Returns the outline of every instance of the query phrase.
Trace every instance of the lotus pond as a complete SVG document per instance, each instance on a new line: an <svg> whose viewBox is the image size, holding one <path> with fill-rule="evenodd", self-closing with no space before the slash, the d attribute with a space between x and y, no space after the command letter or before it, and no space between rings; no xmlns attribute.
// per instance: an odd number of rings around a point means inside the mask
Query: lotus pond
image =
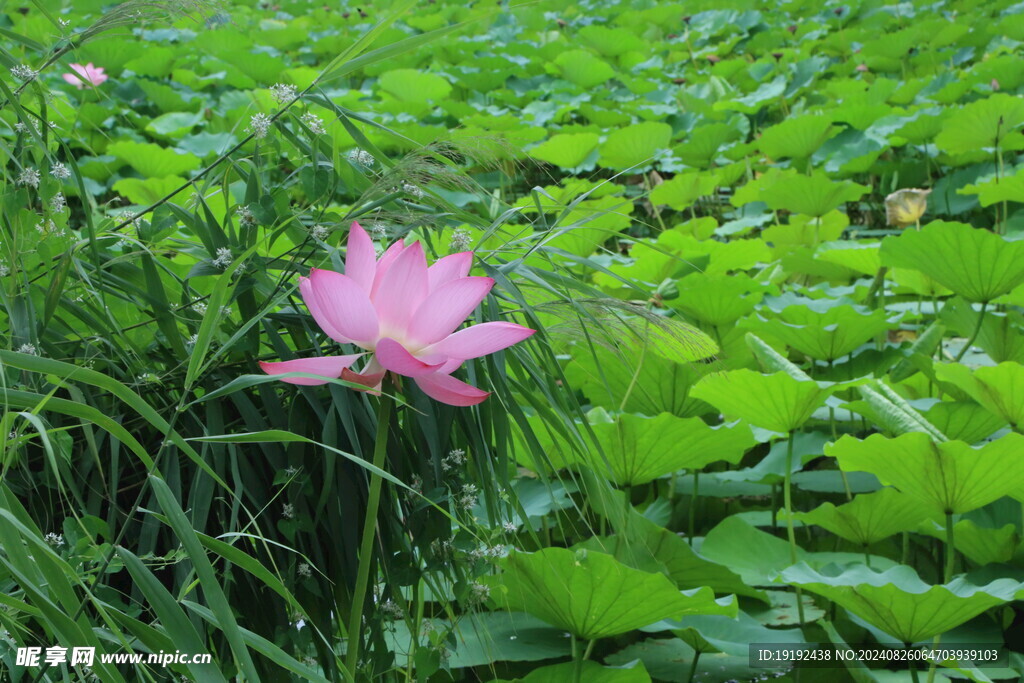
<svg viewBox="0 0 1024 683"><path fill-rule="evenodd" d="M1024 5L1015 0L791 2L554 0L543 2L216 0L17 0L0 5L0 151L5 158L0 235L0 670L4 681L418 681L645 683L649 681L1019 681L1024 674L1024 169ZM757 660L762 649L800 654Z"/></svg>

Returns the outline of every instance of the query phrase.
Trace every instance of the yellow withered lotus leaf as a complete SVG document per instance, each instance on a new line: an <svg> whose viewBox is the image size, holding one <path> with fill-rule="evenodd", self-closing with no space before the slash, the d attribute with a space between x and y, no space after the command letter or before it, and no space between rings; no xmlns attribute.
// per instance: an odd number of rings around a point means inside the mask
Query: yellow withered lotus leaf
<svg viewBox="0 0 1024 683"><path fill-rule="evenodd" d="M887 224L902 227L918 224L921 217L927 209L927 197L931 193L930 189L923 189L908 188L894 191L885 198Z"/></svg>

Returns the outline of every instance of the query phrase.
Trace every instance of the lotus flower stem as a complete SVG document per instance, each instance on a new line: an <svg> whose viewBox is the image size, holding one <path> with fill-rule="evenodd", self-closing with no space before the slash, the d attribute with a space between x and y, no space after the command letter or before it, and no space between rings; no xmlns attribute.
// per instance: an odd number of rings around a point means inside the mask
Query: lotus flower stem
<svg viewBox="0 0 1024 683"><path fill-rule="evenodd" d="M791 563L795 565L798 561L793 516L791 493L791 483L794 442L794 432L790 431L788 437L784 476L784 507L786 514L787 532L790 548ZM798 615L800 623L804 624L804 612L802 602L802 590L797 586L796 591Z"/></svg>
<svg viewBox="0 0 1024 683"><path fill-rule="evenodd" d="M981 308L977 322L973 331L970 337L956 357L954 361L959 362L973 344L978 336L980 332L986 311L988 302L983 302Z"/></svg>
<svg viewBox="0 0 1024 683"><path fill-rule="evenodd" d="M349 619L348 636L348 643L345 662L347 671L355 680L361 642L363 611L368 584L382 483L382 477L369 473L369 494L358 559L359 564ZM377 428L373 456L373 465L379 469L383 468L386 454L390 420L393 409L393 401L385 396L381 396L377 417Z"/></svg>
<svg viewBox="0 0 1024 683"><path fill-rule="evenodd" d="M701 654L701 650L695 650L693 659L690 666L688 675L687 679L687 683L692 683L694 679L697 670L698 664Z"/></svg>

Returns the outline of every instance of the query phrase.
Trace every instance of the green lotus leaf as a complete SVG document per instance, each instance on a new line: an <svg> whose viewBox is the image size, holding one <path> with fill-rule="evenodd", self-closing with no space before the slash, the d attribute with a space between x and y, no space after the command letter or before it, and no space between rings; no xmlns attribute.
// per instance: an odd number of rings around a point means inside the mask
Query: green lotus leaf
<svg viewBox="0 0 1024 683"><path fill-rule="evenodd" d="M776 101L787 90L788 80L785 75L778 75L773 80L763 83L753 92L728 100L720 100L714 104L714 110L737 111L749 114L755 114L769 102Z"/></svg>
<svg viewBox="0 0 1024 683"><path fill-rule="evenodd" d="M558 55L554 61L563 78L583 88L592 88L603 83L615 75L615 71L608 63L586 50L577 49L567 51Z"/></svg>
<svg viewBox="0 0 1024 683"><path fill-rule="evenodd" d="M650 683L651 679L642 662L638 660L620 667L605 667L595 662L588 660L583 662L579 672L576 671L576 664L572 662L550 665L535 669L522 678L509 679L496 679L491 683L563 683L570 680L578 673L587 683Z"/></svg>
<svg viewBox="0 0 1024 683"><path fill-rule="evenodd" d="M142 143L126 140L120 140L107 146L107 153L128 164L145 177L150 178L163 178L169 176L179 176L200 168L201 160L192 153L183 153L151 143Z"/></svg>
<svg viewBox="0 0 1024 683"><path fill-rule="evenodd" d="M650 201L655 204L664 204L677 211L682 211L694 204L700 198L713 193L718 184L718 179L715 173L706 172L692 172L679 174L667 181L656 186L650 193Z"/></svg>
<svg viewBox="0 0 1024 683"><path fill-rule="evenodd" d="M790 547L787 541L757 529L741 518L735 515L726 518L708 532L700 548L701 555L711 561L725 566L738 573L745 582L754 586L765 586L773 583L778 572L792 565ZM809 553L797 546L797 560L806 560Z"/></svg>
<svg viewBox="0 0 1024 683"><path fill-rule="evenodd" d="M881 269L880 248L880 243L873 242L846 240L848 241L831 241L821 244L815 253L815 258L844 266L865 275L873 276Z"/></svg>
<svg viewBox="0 0 1024 683"><path fill-rule="evenodd" d="M510 611L525 611L580 638L589 640L619 635L666 618L678 618L693 614L722 614L733 616L737 613L735 598L717 601L712 590L706 587L688 591L679 591L665 575L648 573L631 568L605 553L551 547L532 553L514 552L502 561L502 574L487 578L488 584L501 590L492 592L492 599L501 607Z"/></svg>
<svg viewBox="0 0 1024 683"><path fill-rule="evenodd" d="M736 594L755 598L767 603L768 597L765 592L746 583L728 567L708 560L692 548L687 540L646 517L630 505L626 506L626 493L608 488L607 495L590 496L590 502L596 513L607 519L613 528L621 530L619 534L603 537L594 536L576 545L574 549L585 548L611 554L630 567L649 572L661 572L670 578L680 589L692 589L707 586L720 595Z"/></svg>
<svg viewBox="0 0 1024 683"><path fill-rule="evenodd" d="M684 142L673 147L673 151L685 165L706 169L712 165L722 147L737 140L742 136L742 132L736 127L727 123L712 123L694 128L686 137Z"/></svg>
<svg viewBox="0 0 1024 683"><path fill-rule="evenodd" d="M600 25L592 24L580 29L576 34L579 39L605 56L616 57L630 51L644 51L648 48L648 44L633 32L625 28L609 28Z"/></svg>
<svg viewBox="0 0 1024 683"><path fill-rule="evenodd" d="M696 273L685 277L677 283L679 297L668 302L671 307L682 311L696 319L718 327L723 327L752 312L764 295L767 285L757 281L741 272L733 275Z"/></svg>
<svg viewBox="0 0 1024 683"><path fill-rule="evenodd" d="M683 417L699 415L707 411L708 405L690 396L690 389L706 371L706 366L673 362L643 348L636 340L626 339L615 349L595 344L592 351L584 346L577 345L565 370L570 385L584 394L593 405L649 415L669 413Z"/></svg>
<svg viewBox="0 0 1024 683"><path fill-rule="evenodd" d="M984 586L973 585L958 577L948 584L931 586L924 583L910 567L898 566L882 572L875 572L863 565L855 566L844 571L835 566L816 571L804 562L783 571L779 579L825 597L904 643L916 643L944 633L993 607L1013 600L1024 585L1009 579L999 579Z"/></svg>
<svg viewBox="0 0 1024 683"><path fill-rule="evenodd" d="M448 664L454 668L485 666L495 662L528 662L565 657L571 654L571 644L561 631L528 614L521 612L487 611L475 610L458 617L456 626L447 620L434 618L423 620L442 633L450 629L455 642ZM409 653L413 651L412 640L407 623L399 619L384 631L384 637L396 658L397 665L404 668L409 665ZM419 647L429 648L432 642L426 634L419 637Z"/></svg>
<svg viewBox="0 0 1024 683"><path fill-rule="evenodd" d="M203 121L202 113L180 112L172 112L156 117L146 126L146 130L155 135L175 139L183 137L190 133L192 129Z"/></svg>
<svg viewBox="0 0 1024 683"><path fill-rule="evenodd" d="M825 448L826 455L836 457L842 470L871 472L884 484L891 485L927 504L935 513L962 513L981 507L1006 495L1024 490L1024 461L1020 457L1024 436L1012 432L977 449L959 440L936 443L925 433L911 432L891 439L876 433L863 441L847 435Z"/></svg>
<svg viewBox="0 0 1024 683"><path fill-rule="evenodd" d="M562 168L573 168L582 164L593 151L597 148L599 137L596 133L578 133L574 134L561 134L555 135L530 150L530 155L537 159L553 164Z"/></svg>
<svg viewBox="0 0 1024 683"><path fill-rule="evenodd" d="M975 402L940 401L926 411L924 417L951 440L956 440L973 444L990 436L998 430L1006 426L1007 421Z"/></svg>
<svg viewBox="0 0 1024 683"><path fill-rule="evenodd" d="M819 526L840 537L857 544L867 546L901 532L915 530L929 515L928 509L915 497L900 492L893 488L883 488L876 492L859 494L850 502L837 506L828 501L811 511L794 514L795 518L807 523Z"/></svg>
<svg viewBox="0 0 1024 683"><path fill-rule="evenodd" d="M817 245L823 242L834 244L849 225L849 219L846 214L834 209L823 216L815 217L798 214L790 215L788 223L772 225L766 228L762 233L763 238L768 242L772 243L776 251L789 252L791 246ZM832 261L841 264L843 261Z"/></svg>
<svg viewBox="0 0 1024 683"><path fill-rule="evenodd" d="M897 236L886 237L882 242L881 252L883 265L915 269L931 277L942 285L972 301L987 302L1010 291L1024 281L1024 242L1008 240L987 230L974 228L964 223L933 221L919 230L908 230Z"/></svg>
<svg viewBox="0 0 1024 683"><path fill-rule="evenodd" d="M580 256L589 256L602 244L630 225L631 221L630 216L634 208L633 203L618 196L604 196L598 198L581 201L571 210L566 212L552 229L556 236L545 240L545 245L558 248Z"/></svg>
<svg viewBox="0 0 1024 683"><path fill-rule="evenodd" d="M151 177L143 179L137 178L124 178L114 183L112 190L129 199L133 204L144 205L152 204L169 195L176 189L183 186L185 179L177 176L170 176L166 177Z"/></svg>
<svg viewBox="0 0 1024 683"><path fill-rule="evenodd" d="M998 363L1010 361L1024 363L1024 336L1020 332L1024 327L1024 316L1019 312L1011 309L1003 311L989 311L979 322L980 313L962 298L957 297L950 300L942 307L940 316L944 324L959 332L961 336L969 336L980 322L981 326L975 342L992 360Z"/></svg>
<svg viewBox="0 0 1024 683"><path fill-rule="evenodd" d="M954 524L954 544L957 551L979 566L1011 561L1020 540L1016 525L1012 523L1005 524L1000 528L989 528L979 526L971 519L962 519ZM918 531L942 540L946 539L945 527L931 520L920 525Z"/></svg>
<svg viewBox="0 0 1024 683"><path fill-rule="evenodd" d="M760 318L750 323L755 329L762 330L800 352L815 359L831 361L843 357L888 329L890 325L884 310L863 311L852 305L832 305L823 312L804 305L788 306L779 313L777 318L767 319Z"/></svg>
<svg viewBox="0 0 1024 683"><path fill-rule="evenodd" d="M840 132L840 128L833 126L831 117L819 114L813 114L788 118L764 130L757 142L763 154L772 159L792 158L803 159L811 156L829 138Z"/></svg>
<svg viewBox="0 0 1024 683"><path fill-rule="evenodd" d="M952 383L969 395L983 407L1009 424L1017 431L1024 423L1024 365L1014 362L1005 362L993 367L979 367L972 372L968 367L958 364L940 364L935 366L935 374L939 381Z"/></svg>
<svg viewBox="0 0 1024 683"><path fill-rule="evenodd" d="M840 181L833 181L821 172L816 172L810 176L798 175L781 184L773 186L763 199L771 209L782 209L815 217L821 217L848 202L856 201L866 193L869 188L846 180Z"/></svg>
<svg viewBox="0 0 1024 683"><path fill-rule="evenodd" d="M735 619L718 615L698 615L687 617L677 621L668 620L642 630L653 632L656 626L660 631L669 626L674 634L696 649L702 652L721 652L736 656L748 656L750 643L784 643L799 644L807 642L799 629L775 629L766 627L748 614L741 611Z"/></svg>
<svg viewBox="0 0 1024 683"><path fill-rule="evenodd" d="M817 408L823 404L832 391L810 381L800 381L783 372L764 374L747 369L740 369L705 376L692 388L691 395L712 405L725 415L738 417L756 426L778 432L789 432L805 423Z"/></svg>
<svg viewBox="0 0 1024 683"><path fill-rule="evenodd" d="M932 299L951 295L952 291L924 273L916 270L904 268L891 268L888 275L895 284L894 290L899 293L909 291Z"/></svg>
<svg viewBox="0 0 1024 683"><path fill-rule="evenodd" d="M978 194L979 203L984 207L1003 202L1024 202L1024 173L1019 172L1011 176L1000 178L994 176L984 181L968 185L957 189L957 194Z"/></svg>
<svg viewBox="0 0 1024 683"><path fill-rule="evenodd" d="M710 463L723 460L735 465L755 442L749 427L742 425L731 427L711 427L699 418L681 418L671 414L665 413L653 418L624 414L618 416L611 422L593 424L591 428L602 448L602 453L590 452L587 464L598 473L608 473L615 483L622 486L640 485L682 469L700 469Z"/></svg>
<svg viewBox="0 0 1024 683"><path fill-rule="evenodd" d="M999 147L1004 150L1024 148L1024 136L1017 135L1010 137L1024 122L1024 100L1014 95L1000 93L959 107L944 122L940 133L935 139L935 144L940 150L953 154L959 154L984 151Z"/></svg>
<svg viewBox="0 0 1024 683"><path fill-rule="evenodd" d="M648 163L659 149L667 147L671 138L672 128L668 124L657 122L643 122L625 127L612 132L601 146L600 165L617 170L628 169Z"/></svg>
<svg viewBox="0 0 1024 683"><path fill-rule="evenodd" d="M381 74L378 80L379 87L402 102L416 102L423 103L431 101L438 102L444 99L451 92L452 86L445 78L437 74L420 71L416 69L395 69Z"/></svg>

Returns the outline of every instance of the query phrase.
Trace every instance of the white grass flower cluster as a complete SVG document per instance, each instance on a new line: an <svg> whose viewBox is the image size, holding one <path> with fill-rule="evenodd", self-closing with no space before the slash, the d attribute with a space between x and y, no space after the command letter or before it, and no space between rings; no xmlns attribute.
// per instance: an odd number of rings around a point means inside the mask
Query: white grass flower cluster
<svg viewBox="0 0 1024 683"><path fill-rule="evenodd" d="M65 540L63 536L53 532L49 532L44 537L44 541L50 545L56 548L65 545Z"/></svg>
<svg viewBox="0 0 1024 683"><path fill-rule="evenodd" d="M316 135L324 134L326 131L323 120L318 116L310 112L307 112L300 117L300 121L309 128L312 133Z"/></svg>
<svg viewBox="0 0 1024 683"><path fill-rule="evenodd" d="M21 353L32 355L37 355L37 348L33 344L25 343L20 345L17 351Z"/></svg>
<svg viewBox="0 0 1024 683"><path fill-rule="evenodd" d="M453 253L468 251L471 245L472 236L467 230L457 229L454 232L449 243L449 251Z"/></svg>
<svg viewBox="0 0 1024 683"><path fill-rule="evenodd" d="M485 584L474 582L470 586L467 602L471 605L480 605L487 601L490 596L490 587Z"/></svg>
<svg viewBox="0 0 1024 683"><path fill-rule="evenodd" d="M36 71L22 64L18 64L10 69L10 73L17 79L26 82L34 80L38 74Z"/></svg>
<svg viewBox="0 0 1024 683"><path fill-rule="evenodd" d="M456 500L456 504L461 508L465 510L471 509L477 505L478 499L478 488L473 484L465 484L462 488Z"/></svg>
<svg viewBox="0 0 1024 683"><path fill-rule="evenodd" d="M359 149L353 149L348 153L347 158L352 162L359 165L367 167L374 165L375 159L371 153L365 150Z"/></svg>
<svg viewBox="0 0 1024 683"><path fill-rule="evenodd" d="M277 83L270 87L270 91L273 98L280 104L290 102L296 98L298 93L296 86L289 84Z"/></svg>
<svg viewBox="0 0 1024 683"><path fill-rule="evenodd" d="M17 179L17 184L25 186L30 186L34 188L38 188L40 183L41 177L39 171L31 167L27 167L22 170Z"/></svg>
<svg viewBox="0 0 1024 683"><path fill-rule="evenodd" d="M254 227L259 223L251 210L248 206L239 206L236 210L239 220L240 227L249 228Z"/></svg>
<svg viewBox="0 0 1024 683"><path fill-rule="evenodd" d="M226 269L233 261L233 255L229 247L221 247L216 250L216 256L213 261L213 265L222 269Z"/></svg>
<svg viewBox="0 0 1024 683"><path fill-rule="evenodd" d="M55 213L60 213L64 211L67 205L65 196L62 192L58 192L51 198L50 205L51 210Z"/></svg>
<svg viewBox="0 0 1024 683"><path fill-rule="evenodd" d="M61 180L67 179L71 177L71 172L66 165L61 162L54 162L49 173L55 178Z"/></svg>
<svg viewBox="0 0 1024 683"><path fill-rule="evenodd" d="M442 470L446 472L456 468L465 463L465 451L461 449L455 449L442 459L441 464Z"/></svg>
<svg viewBox="0 0 1024 683"><path fill-rule="evenodd" d="M310 230L311 235L316 239L322 241L326 239L329 234L329 229L325 226L317 224L312 226Z"/></svg>
<svg viewBox="0 0 1024 683"><path fill-rule="evenodd" d="M425 196L425 192L420 188L413 184L408 182L404 182L402 186L402 191L416 198L422 198Z"/></svg>
<svg viewBox="0 0 1024 683"><path fill-rule="evenodd" d="M272 121L270 117L262 113L251 115L249 126L246 130L256 139L265 139L271 127Z"/></svg>

